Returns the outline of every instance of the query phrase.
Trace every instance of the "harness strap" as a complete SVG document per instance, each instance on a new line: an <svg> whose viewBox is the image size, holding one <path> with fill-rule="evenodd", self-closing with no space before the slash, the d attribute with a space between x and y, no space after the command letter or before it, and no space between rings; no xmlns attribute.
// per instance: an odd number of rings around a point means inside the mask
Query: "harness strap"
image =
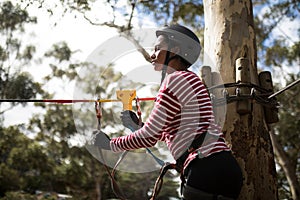
<svg viewBox="0 0 300 200"><path fill-rule="evenodd" d="M169 62L169 54L170 56L169 48L166 53L166 55L162 71L161 76L161 86L163 82L166 75L167 70L167 66Z"/></svg>
<svg viewBox="0 0 300 200"><path fill-rule="evenodd" d="M142 120L142 116L141 118L142 114L140 106L140 102L138 97L136 97L135 100L137 113L139 121L139 125L141 128L143 124Z"/></svg>
<svg viewBox="0 0 300 200"><path fill-rule="evenodd" d="M180 168L183 168L184 164L184 163L186 160L189 154L200 147L202 145L207 134L207 132L205 132L203 133L198 135L193 141L189 148L176 160L176 164L179 165Z"/></svg>
<svg viewBox="0 0 300 200"><path fill-rule="evenodd" d="M125 156L126 155L124 152L117 163L114 168L112 172L110 172L110 170L108 166L105 161L103 153L101 149L102 148L97 148L100 156L102 158L104 167L108 174L110 178L111 182L111 186L114 193L119 199L124 200L126 199L122 191L116 181L114 177L114 174L115 170L121 161ZM101 128L101 120L102 116L101 103L97 101L95 103L95 107L96 115L98 123L97 128L99 131Z"/></svg>
<svg viewBox="0 0 300 200"><path fill-rule="evenodd" d="M188 149L176 160L176 164L172 163L167 163L161 168L160 173L155 183L151 199L149 200L155 200L155 199L158 195L162 187L163 182L163 178L166 173L169 169L175 169L179 174L180 172L181 186L181 194L183 193L183 189L185 184L185 179L183 171L184 163L187 158L189 154L201 146L204 141L204 139L207 134L207 132L204 132L194 139L192 143Z"/></svg>
<svg viewBox="0 0 300 200"><path fill-rule="evenodd" d="M111 182L111 186L113 191L116 196L117 197L121 200L126 200L126 198L119 186L114 177L114 173L111 173L109 168L106 163L104 159L104 157L101 149L98 148L99 153L102 158L104 167L108 174L110 178Z"/></svg>
<svg viewBox="0 0 300 200"><path fill-rule="evenodd" d="M155 200L159 193L162 187L163 182L163 178L166 173L169 169L173 169L180 170L177 167L177 165L173 163L174 164L170 163L165 163L165 165L161 168L160 173L155 183L152 195L150 200Z"/></svg>
<svg viewBox="0 0 300 200"><path fill-rule="evenodd" d="M137 96L135 99L137 113L139 120L139 126L142 127L143 125L141 114L142 116L142 114L140 106L139 99ZM164 166L165 164L165 162L157 157L157 156L153 154L151 150L148 148L146 148L146 150L155 160L160 166ZM133 132L136 130L130 130Z"/></svg>
<svg viewBox="0 0 300 200"><path fill-rule="evenodd" d="M97 125L97 129L99 130L101 129L101 125L102 111L101 103L96 101L95 104L95 110L98 124Z"/></svg>

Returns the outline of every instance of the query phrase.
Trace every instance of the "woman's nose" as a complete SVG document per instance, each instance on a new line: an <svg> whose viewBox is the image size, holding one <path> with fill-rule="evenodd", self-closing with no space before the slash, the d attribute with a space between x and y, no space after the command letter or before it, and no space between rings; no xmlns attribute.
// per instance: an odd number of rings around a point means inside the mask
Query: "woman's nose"
<svg viewBox="0 0 300 200"><path fill-rule="evenodd" d="M156 57L154 50L151 54L150 58L153 59L157 58Z"/></svg>

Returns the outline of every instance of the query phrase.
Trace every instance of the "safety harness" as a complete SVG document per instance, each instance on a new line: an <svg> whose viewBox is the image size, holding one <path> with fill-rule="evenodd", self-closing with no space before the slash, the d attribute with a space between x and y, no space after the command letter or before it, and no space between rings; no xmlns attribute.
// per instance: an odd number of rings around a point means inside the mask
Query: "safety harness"
<svg viewBox="0 0 300 200"><path fill-rule="evenodd" d="M116 168L124 158L126 156L127 152L128 151L124 151L121 155L119 159L116 163L111 173L110 170L104 158L104 156L101 148L97 148L97 149L102 161L103 161L103 165L109 176L111 181L111 187L115 195L122 200L124 200L126 199L121 189L116 181L114 177ZM97 101L95 101L95 109L98 125L97 123L97 128L99 132L101 130L101 126L102 110L101 102Z"/></svg>

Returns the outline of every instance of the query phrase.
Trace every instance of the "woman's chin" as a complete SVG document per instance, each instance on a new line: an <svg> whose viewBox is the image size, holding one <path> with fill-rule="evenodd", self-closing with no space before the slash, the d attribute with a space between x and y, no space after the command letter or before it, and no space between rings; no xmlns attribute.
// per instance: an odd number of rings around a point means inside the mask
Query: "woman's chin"
<svg viewBox="0 0 300 200"><path fill-rule="evenodd" d="M163 66L161 65L154 65L154 70L157 71L162 71Z"/></svg>

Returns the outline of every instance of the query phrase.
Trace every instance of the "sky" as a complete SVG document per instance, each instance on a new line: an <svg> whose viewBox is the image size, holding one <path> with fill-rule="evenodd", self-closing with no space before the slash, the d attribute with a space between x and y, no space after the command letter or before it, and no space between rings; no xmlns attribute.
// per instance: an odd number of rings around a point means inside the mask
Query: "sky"
<svg viewBox="0 0 300 200"><path fill-rule="evenodd" d="M109 38L118 34L114 29L103 27L98 26L94 26L89 23L81 16L75 18L73 14L66 13L63 17L55 17L57 18L49 17L44 9L39 10L39 9L32 8L33 12L38 18L38 24L31 27L31 28L35 35L34 41L36 41L37 46L40 52L43 53L53 45L51 44L57 43L65 40L72 50L76 50L80 49L80 51L75 54L76 58L80 60L85 60L90 53L100 44ZM36 72L33 67L31 72L35 75ZM44 72L47 73L47 71Z"/></svg>

